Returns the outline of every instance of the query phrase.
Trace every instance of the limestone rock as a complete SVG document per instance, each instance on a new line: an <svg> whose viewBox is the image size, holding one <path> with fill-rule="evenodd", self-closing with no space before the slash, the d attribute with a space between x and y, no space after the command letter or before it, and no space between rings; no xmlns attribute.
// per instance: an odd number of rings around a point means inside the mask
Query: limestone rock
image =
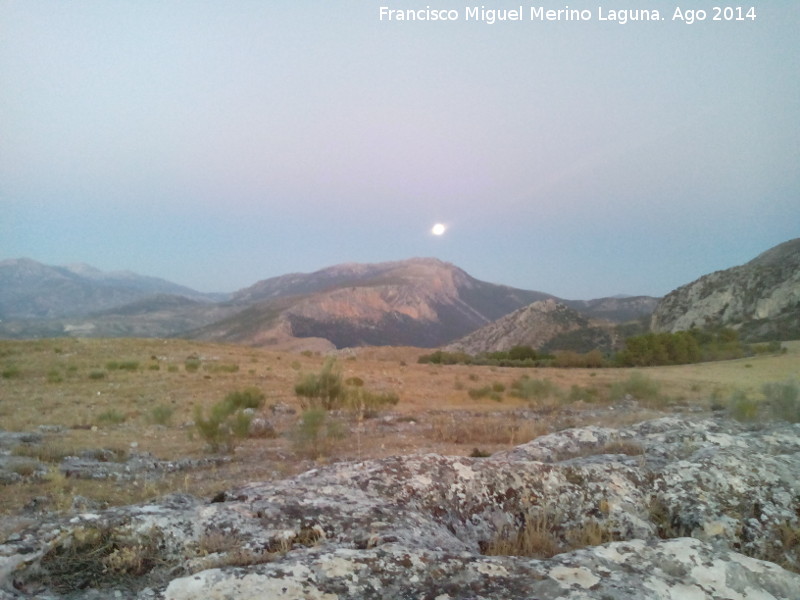
<svg viewBox="0 0 800 600"><path fill-rule="evenodd" d="M434 600L559 598L576 600L761 599L797 600L800 595L797 549L778 532L800 530L800 425L778 423L752 428L722 419L693 420L669 416L620 429L593 427L561 431L487 458L423 455L336 464L278 482L254 482L226 491L210 501L176 494L150 504L90 511L46 520L12 536L0 546L0 599L23 597L32 592L40 598L115 597L169 600L217 598L351 599L422 598ZM483 552L499 532L520 530L529 515L541 516L560 553L550 557L488 556ZM77 555L95 557L80 564L84 574L78 579L63 566ZM589 536L578 536L591 526L606 533L605 543L592 543Z"/></svg>

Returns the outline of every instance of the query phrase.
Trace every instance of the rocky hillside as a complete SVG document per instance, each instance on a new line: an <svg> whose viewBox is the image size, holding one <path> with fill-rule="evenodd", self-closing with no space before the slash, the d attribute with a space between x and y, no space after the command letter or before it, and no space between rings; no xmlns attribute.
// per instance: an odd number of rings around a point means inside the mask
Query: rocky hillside
<svg viewBox="0 0 800 600"><path fill-rule="evenodd" d="M293 338L325 338L336 347L372 345L406 345L433 348L465 334L535 300L552 297L543 293L518 289L479 281L453 265L435 259L421 258L368 265L349 264L332 267L311 274L293 274L260 282L235 294L232 303L248 307L240 313L195 333L199 339L261 345L284 342Z"/></svg>
<svg viewBox="0 0 800 600"><path fill-rule="evenodd" d="M85 507L86 499L63 517L42 515L0 543L0 598L113 598L145 600L242 599L255 598L367 600L403 598L478 599L650 600L748 598L796 600L800 591L796 538L799 528L800 424L773 423L754 429L720 418L700 420L666 417L618 429L590 427L560 431L485 459L430 454L332 464L281 482L253 482L204 499L185 494L171 495L143 505L106 509ZM497 544L527 527L532 533L534 557L513 555L514 545Z"/></svg>
<svg viewBox="0 0 800 600"><path fill-rule="evenodd" d="M795 339L800 337L800 237L774 247L744 265L709 274L675 290L662 299L652 316L651 329L657 332L686 330L695 327L724 326L737 328L745 340L778 339Z"/></svg>
<svg viewBox="0 0 800 600"><path fill-rule="evenodd" d="M562 334L584 328L589 325L588 319L561 303L549 298L548 300L538 301L515 311L487 325L448 345L446 351L459 351L474 355L482 353L508 350L515 346L530 346L539 350L552 339Z"/></svg>

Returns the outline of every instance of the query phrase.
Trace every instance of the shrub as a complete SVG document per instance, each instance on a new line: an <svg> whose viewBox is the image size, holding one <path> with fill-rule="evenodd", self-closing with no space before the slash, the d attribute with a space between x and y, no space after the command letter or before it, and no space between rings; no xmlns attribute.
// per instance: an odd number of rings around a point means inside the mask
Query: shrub
<svg viewBox="0 0 800 600"><path fill-rule="evenodd" d="M492 393L492 387L488 385L478 388L469 388L468 393L469 397L473 399L479 399L489 397Z"/></svg>
<svg viewBox="0 0 800 600"><path fill-rule="evenodd" d="M257 387L250 387L229 393L225 398L224 403L229 406L230 412L233 412L237 410L250 408L253 409L258 409L262 407L264 402L265 396Z"/></svg>
<svg viewBox="0 0 800 600"><path fill-rule="evenodd" d="M612 385L610 392L610 400L615 401L622 400L626 395L630 395L637 400L646 405L650 406L654 406L666 399L659 396L660 384L640 373L633 373L624 382L617 382Z"/></svg>
<svg viewBox="0 0 800 600"><path fill-rule="evenodd" d="M748 398L746 394L741 390L737 390L731 396L728 403L728 411L731 417L742 422L751 422L757 420L759 409L759 403L752 399Z"/></svg>
<svg viewBox="0 0 800 600"><path fill-rule="evenodd" d="M118 424L122 423L126 420L126 416L118 410L114 409L110 409L98 415L97 419L99 423L110 424Z"/></svg>
<svg viewBox="0 0 800 600"><path fill-rule="evenodd" d="M386 406L395 406L399 401L399 396L393 392L371 392L360 387L347 390L346 400L347 408L358 415L364 418L371 418L377 416L380 409Z"/></svg>
<svg viewBox="0 0 800 600"><path fill-rule="evenodd" d="M153 408L150 414L151 421L155 424L162 425L169 425L174 411L173 412L173 407L161 404Z"/></svg>
<svg viewBox="0 0 800 600"><path fill-rule="evenodd" d="M95 380L104 379L106 376L106 371L95 370L90 372L88 376L89 376L90 379Z"/></svg>
<svg viewBox="0 0 800 600"><path fill-rule="evenodd" d="M299 455L315 460L331 453L337 441L346 435L341 424L329 417L327 411L321 408L313 408L302 413L301 417L292 434L293 446Z"/></svg>
<svg viewBox="0 0 800 600"><path fill-rule="evenodd" d="M524 399L531 399L542 400L557 393L558 389L549 379L530 379L527 375L514 381L511 385L512 390L511 395Z"/></svg>
<svg viewBox="0 0 800 600"><path fill-rule="evenodd" d="M194 356L190 356L185 359L184 364L185 370L188 372L195 372L199 369L201 365L201 361L198 357Z"/></svg>
<svg viewBox="0 0 800 600"><path fill-rule="evenodd" d="M327 411L345 409L357 414L362 417L371 417L376 415L378 410L384 406L398 404L399 396L393 392L372 392L365 389L363 379L353 376L343 381L341 369L333 358L327 358L319 373L302 374L295 386L295 393L300 399L301 409L306 410L321 409Z"/></svg>
<svg viewBox="0 0 800 600"><path fill-rule="evenodd" d="M783 420L793 423L800 422L800 389L797 382L791 381L780 383L770 383L766 384L762 387L762 391L769 406L771 417Z"/></svg>
<svg viewBox="0 0 800 600"><path fill-rule="evenodd" d="M567 399L570 402L579 402L592 403L598 401L600 394L600 390L593 386L584 387L573 384L570 389Z"/></svg>
<svg viewBox="0 0 800 600"><path fill-rule="evenodd" d="M198 432L214 452L222 448L229 452L233 452L236 439L243 439L247 437L252 419L252 415L244 410L260 408L263 404L264 396L258 388L247 388L242 390L232 392L227 395L224 400L211 407L208 418L204 417L202 410L199 406L195 407L195 426Z"/></svg>
<svg viewBox="0 0 800 600"><path fill-rule="evenodd" d="M106 363L106 369L110 371L115 370L121 370L136 371L139 367L139 363L136 361L124 361L120 362L114 361L110 361Z"/></svg>
<svg viewBox="0 0 800 600"><path fill-rule="evenodd" d="M339 409L343 400L344 392L341 369L333 358L327 358L319 374L312 373L303 375L295 386L295 394L301 398L300 402L303 409L321 408L325 410Z"/></svg>

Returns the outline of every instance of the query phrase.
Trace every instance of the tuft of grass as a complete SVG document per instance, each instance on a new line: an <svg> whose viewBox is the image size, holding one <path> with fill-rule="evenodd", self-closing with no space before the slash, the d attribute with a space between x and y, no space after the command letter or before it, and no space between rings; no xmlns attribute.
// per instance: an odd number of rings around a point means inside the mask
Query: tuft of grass
<svg viewBox="0 0 800 600"><path fill-rule="evenodd" d="M4 379L21 378L22 371L15 365L7 365L0 373Z"/></svg>
<svg viewBox="0 0 800 600"><path fill-rule="evenodd" d="M118 530L108 526L85 526L76 528L55 542L41 559L42 570L36 574L47 586L60 593L68 593L81 589L119 584L147 574L155 568L166 564L159 550L164 535L154 528L140 535L126 530Z"/></svg>
<svg viewBox="0 0 800 600"><path fill-rule="evenodd" d="M542 559L546 559L560 553L589 546L595 546L620 539L618 535L611 529L608 522L589 519L578 526L566 529L563 526L564 520L557 510L529 507L522 516L522 522L518 526L502 528L495 537L484 544L483 554L495 556L522 556Z"/></svg>
<svg viewBox="0 0 800 600"><path fill-rule="evenodd" d="M126 421L126 415L118 410L116 409L109 409L98 415L97 418L98 423L113 425L120 424Z"/></svg>

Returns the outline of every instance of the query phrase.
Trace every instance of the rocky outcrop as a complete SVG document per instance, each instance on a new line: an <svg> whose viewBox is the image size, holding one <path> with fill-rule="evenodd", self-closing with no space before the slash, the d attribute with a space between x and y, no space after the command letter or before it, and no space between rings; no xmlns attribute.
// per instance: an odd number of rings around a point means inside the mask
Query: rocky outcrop
<svg viewBox="0 0 800 600"><path fill-rule="evenodd" d="M800 237L777 246L744 265L709 274L668 294L658 305L651 320L651 329L657 332L669 332L714 326L724 326L738 328L745 339L794 339L800 335Z"/></svg>
<svg viewBox="0 0 800 600"><path fill-rule="evenodd" d="M336 464L280 482L246 484L207 501L176 494L150 504L74 514L61 519L49 519L11 536L0 547L0 598L109 598L184 600L196 598L372 599L399 598L452 599L538 598L639 600L753 598L796 600L800 587L798 569L796 538L800 525L800 425L775 424L754 430L723 419L691 420L670 416L621 429L594 427L561 431L485 459L428 455ZM486 555L492 539L536 521L538 534L548 536L557 554L532 557Z"/></svg>
<svg viewBox="0 0 800 600"><path fill-rule="evenodd" d="M588 328L590 323L587 318L557 301L549 299L535 302L511 313L491 323L448 345L445 350L465 352L472 355L488 352L505 351L517 346L529 346L536 349L542 348L552 340L567 333Z"/></svg>

